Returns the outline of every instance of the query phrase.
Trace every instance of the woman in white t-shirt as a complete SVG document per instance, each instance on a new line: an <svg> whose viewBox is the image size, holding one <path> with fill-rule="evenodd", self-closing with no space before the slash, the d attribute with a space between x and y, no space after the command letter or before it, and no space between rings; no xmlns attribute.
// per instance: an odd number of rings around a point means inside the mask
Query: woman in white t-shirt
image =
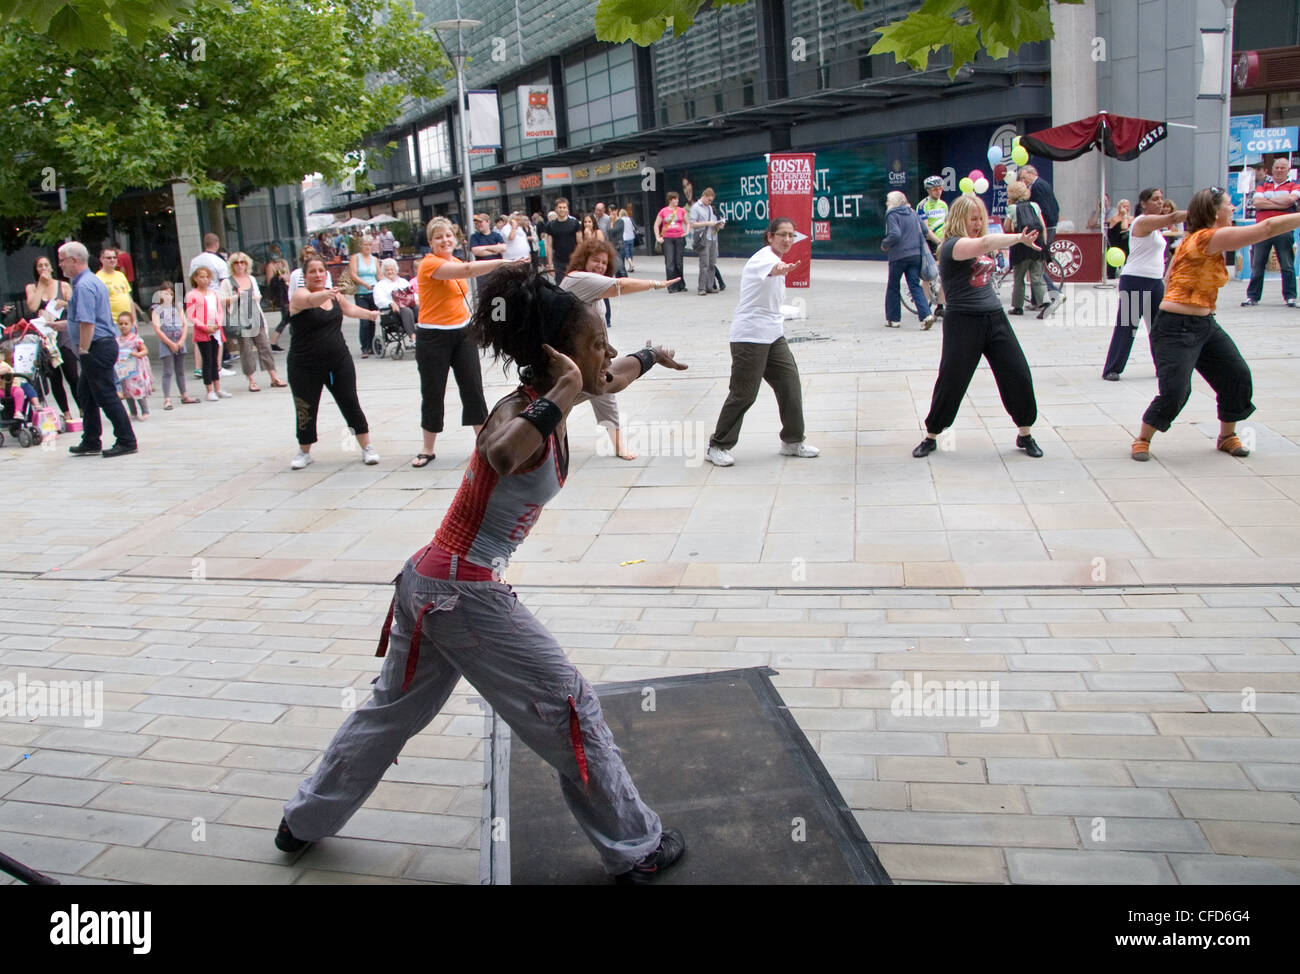
<svg viewBox="0 0 1300 974"><path fill-rule="evenodd" d="M516 212L511 214L505 226L499 231L506 239L506 249L502 255L504 260L513 260L530 257L531 253L528 218L523 214Z"/></svg>
<svg viewBox="0 0 1300 974"><path fill-rule="evenodd" d="M1119 272L1118 293L1119 301L1116 322L1103 371L1103 379L1116 382L1126 366L1140 321L1145 318L1149 332L1164 295L1164 285L1166 241L1163 229L1184 222L1187 211L1168 211L1161 188L1143 189L1138 198L1139 216L1130 224L1127 259Z"/></svg>
<svg viewBox="0 0 1300 974"><path fill-rule="evenodd" d="M752 256L743 269L739 297L730 330L732 365L728 396L724 404L705 458L716 466L731 466L735 461L730 451L738 441L744 415L756 400L761 380L767 382L775 393L782 425L780 453L807 459L818 456L820 450L805 443L801 383L797 365L783 335L784 318L781 307L785 289L785 275L800 262L785 263L783 259L795 243L796 231L791 218L774 218L764 234L768 245Z"/></svg>
<svg viewBox="0 0 1300 974"><path fill-rule="evenodd" d="M675 282L607 276L616 264L617 254L609 242L592 238L579 243L574 252L560 286L561 290L573 293L579 299L598 311L602 303L608 308L608 299L628 294L663 288ZM606 428L616 456L626 460L636 459L637 454L627 449L623 441L619 414L615 396L611 393L589 398L598 424Z"/></svg>

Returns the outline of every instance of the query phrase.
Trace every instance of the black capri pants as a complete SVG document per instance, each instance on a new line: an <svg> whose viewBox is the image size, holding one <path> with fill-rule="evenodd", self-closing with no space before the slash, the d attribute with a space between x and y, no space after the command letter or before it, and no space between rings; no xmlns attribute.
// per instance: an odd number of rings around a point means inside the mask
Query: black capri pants
<svg viewBox="0 0 1300 974"><path fill-rule="evenodd" d="M195 343L199 350L201 362L202 381L206 385L210 385L220 380L220 361L219 342L213 338L203 342L196 341Z"/></svg>
<svg viewBox="0 0 1300 974"><path fill-rule="evenodd" d="M340 337L336 348L322 351L307 351L295 357L294 350L299 344L292 345L287 359L288 379L294 401L296 420L295 436L298 443L304 445L317 443L317 421L322 390L327 388L333 397L348 427L355 436L369 433L368 423L359 403L356 386L356 372L350 352Z"/></svg>
<svg viewBox="0 0 1300 974"><path fill-rule="evenodd" d="M433 328L419 327L416 333L416 355L421 387L421 427L425 432L440 433L444 427L444 402L449 369L454 374L462 405L462 426L484 425L488 415L484 394L480 362L477 349L470 337L468 328Z"/></svg>
<svg viewBox="0 0 1300 974"><path fill-rule="evenodd" d="M994 376L1003 405L1017 427L1031 427L1037 418L1036 402L1029 365L1004 311L970 312L954 310L949 306L943 319L943 339L939 373L933 390L931 407L925 422L927 432L936 436L952 425L981 357L987 360Z"/></svg>
<svg viewBox="0 0 1300 974"><path fill-rule="evenodd" d="M1218 418L1222 422L1235 422L1248 418L1256 410L1251 400L1253 389L1251 372L1234 342L1218 324L1214 315L1192 316L1158 310L1150 334L1150 338L1157 371L1158 393L1144 414L1143 421L1162 433L1167 431L1190 397L1192 371L1199 373L1216 393Z"/></svg>

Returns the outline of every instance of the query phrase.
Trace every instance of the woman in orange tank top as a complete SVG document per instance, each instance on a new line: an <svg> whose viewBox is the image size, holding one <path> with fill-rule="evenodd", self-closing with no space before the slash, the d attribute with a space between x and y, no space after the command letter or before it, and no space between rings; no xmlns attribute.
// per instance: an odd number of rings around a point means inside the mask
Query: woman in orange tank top
<svg viewBox="0 0 1300 974"><path fill-rule="evenodd" d="M1270 219L1265 223L1233 227L1233 206L1227 191L1213 186L1196 193L1187 209L1187 235L1176 251L1166 272L1166 293L1151 328L1150 339L1157 372L1158 392L1143 416L1140 433L1131 448L1132 459L1142 461L1150 459L1149 444L1156 431L1166 432L1191 395L1191 374L1198 371L1216 393L1220 430L1216 449L1241 458L1249 453L1235 433L1235 424L1253 414L1251 371L1233 341L1218 324L1214 315L1219 289L1229 280L1223 254L1300 226L1300 213Z"/></svg>

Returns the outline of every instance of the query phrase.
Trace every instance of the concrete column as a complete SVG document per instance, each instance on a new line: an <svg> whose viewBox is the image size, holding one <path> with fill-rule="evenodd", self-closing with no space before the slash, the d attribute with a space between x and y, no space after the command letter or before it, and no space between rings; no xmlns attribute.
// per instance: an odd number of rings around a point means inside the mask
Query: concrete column
<svg viewBox="0 0 1300 974"><path fill-rule="evenodd" d="M178 245L181 256L183 275L188 268L191 260L203 251L198 207L200 203L191 195L189 183L177 182L172 184L173 208L177 233Z"/></svg>
<svg viewBox="0 0 1300 974"><path fill-rule="evenodd" d="M1093 59L1094 39L1097 35L1097 0L1086 0L1081 4L1051 4L1051 14L1055 36L1050 45L1052 126L1061 125L1098 113L1098 103L1098 64ZM1082 231L1099 195L1099 153L1093 152L1073 161L1054 163L1051 182L1060 206L1060 219L1072 221Z"/></svg>

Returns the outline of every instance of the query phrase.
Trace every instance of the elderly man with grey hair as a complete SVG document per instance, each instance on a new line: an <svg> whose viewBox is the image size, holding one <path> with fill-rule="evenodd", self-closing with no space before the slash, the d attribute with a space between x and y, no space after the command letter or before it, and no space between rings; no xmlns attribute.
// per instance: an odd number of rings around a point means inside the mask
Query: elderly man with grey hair
<svg viewBox="0 0 1300 974"><path fill-rule="evenodd" d="M79 354L80 372L76 397L83 410L82 442L68 449L73 456L101 455L111 457L137 452L137 441L124 407L115 390L115 369L119 353L118 332L111 315L108 288L88 267L88 252L83 244L70 240L57 250L60 269L72 288L67 314L69 339ZM110 419L117 440L111 448L102 449L102 425L100 410Z"/></svg>
<svg viewBox="0 0 1300 974"><path fill-rule="evenodd" d="M920 282L922 263L922 250L926 247L925 238L933 235L902 192L894 191L886 196L886 233L881 246L889 255L889 269L885 301L886 327L900 327L901 319L900 280L905 277L923 328L927 330L933 325L935 318Z"/></svg>

